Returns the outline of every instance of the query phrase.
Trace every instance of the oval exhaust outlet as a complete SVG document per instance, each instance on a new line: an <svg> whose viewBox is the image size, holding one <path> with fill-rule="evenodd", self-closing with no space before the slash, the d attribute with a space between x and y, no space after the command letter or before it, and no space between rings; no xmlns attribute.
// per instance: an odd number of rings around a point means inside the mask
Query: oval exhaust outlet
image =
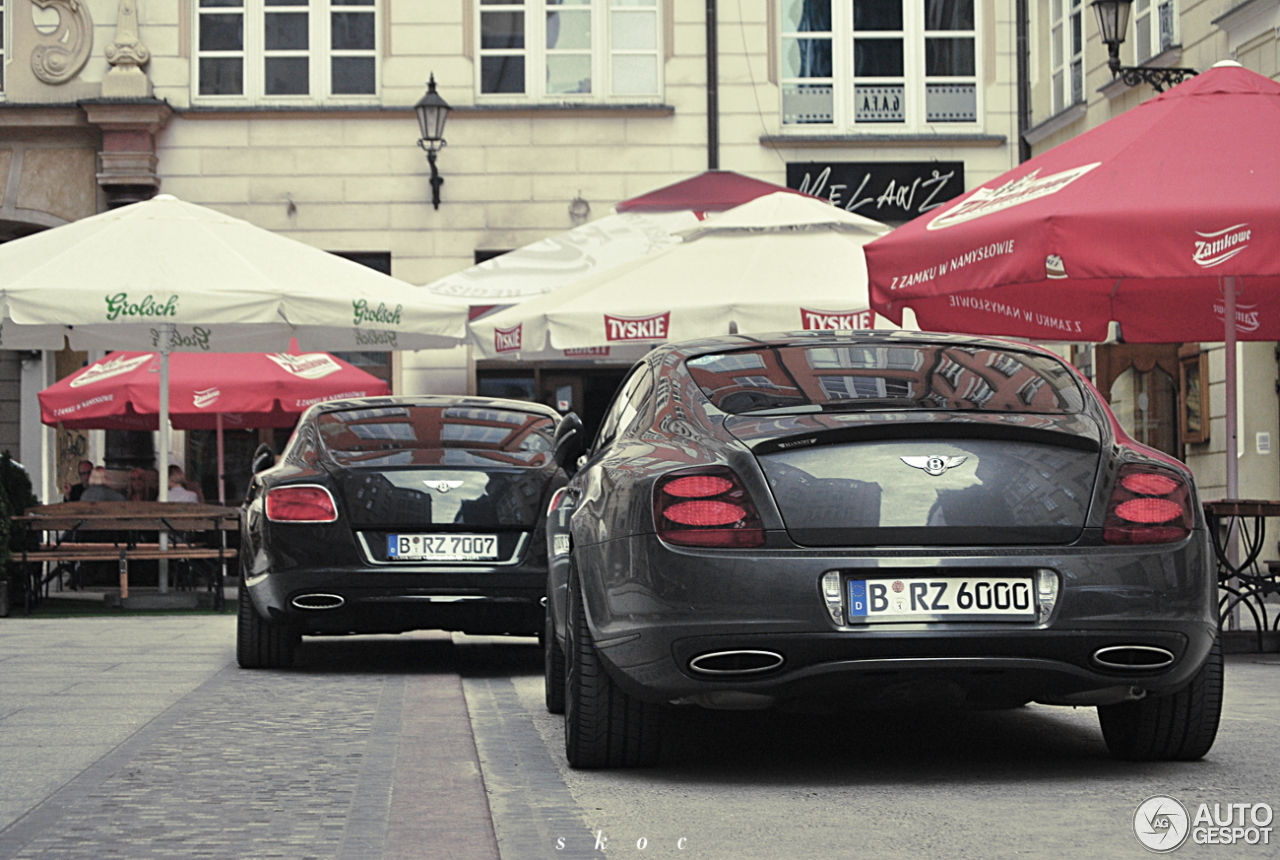
<svg viewBox="0 0 1280 860"><path fill-rule="evenodd" d="M345 600L341 595L317 593L302 595L294 598L291 602L295 608L305 610L326 610L339 608L344 605Z"/></svg>
<svg viewBox="0 0 1280 860"><path fill-rule="evenodd" d="M1175 662L1175 654L1163 648L1144 645L1107 646L1094 652L1093 659L1096 664L1108 669L1135 670L1154 670L1168 667Z"/></svg>
<svg viewBox="0 0 1280 860"><path fill-rule="evenodd" d="M690 660L689 665L691 670L702 674L721 675L737 675L766 672L780 667L784 662L784 656L775 652L755 650L734 650L728 651L712 652L700 655Z"/></svg>

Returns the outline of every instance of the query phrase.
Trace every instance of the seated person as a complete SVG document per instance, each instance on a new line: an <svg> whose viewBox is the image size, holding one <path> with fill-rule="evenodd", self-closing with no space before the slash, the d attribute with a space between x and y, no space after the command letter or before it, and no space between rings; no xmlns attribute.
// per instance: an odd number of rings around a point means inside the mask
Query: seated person
<svg viewBox="0 0 1280 860"><path fill-rule="evenodd" d="M173 463L169 468L169 478L168 501L173 502L200 503L200 499L197 493L187 488L185 476L181 467Z"/></svg>
<svg viewBox="0 0 1280 860"><path fill-rule="evenodd" d="M129 474L129 483L126 494L127 501L156 501L156 491L149 484L147 470L140 467L134 467Z"/></svg>
<svg viewBox="0 0 1280 860"><path fill-rule="evenodd" d="M125 497L110 486L107 479L107 470L102 467L95 467L89 478L89 484L80 497L80 501L125 501Z"/></svg>
<svg viewBox="0 0 1280 860"><path fill-rule="evenodd" d="M89 480L95 465L89 460L83 460L78 463L77 467L79 482L73 485L69 484L64 486L64 501L79 501L89 485Z"/></svg>

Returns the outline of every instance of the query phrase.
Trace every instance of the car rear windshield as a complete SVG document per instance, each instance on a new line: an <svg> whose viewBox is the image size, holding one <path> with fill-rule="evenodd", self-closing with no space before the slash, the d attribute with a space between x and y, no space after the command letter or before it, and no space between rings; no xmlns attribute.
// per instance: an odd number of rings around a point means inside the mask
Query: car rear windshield
<svg viewBox="0 0 1280 860"><path fill-rule="evenodd" d="M765 347L700 356L685 362L694 380L717 408L726 413L849 411L905 408L956 411L986 411L1061 414L1081 411L1084 397L1073 375L1062 362L1046 354L986 346L900 343L891 345L797 345Z"/></svg>
<svg viewBox="0 0 1280 860"><path fill-rule="evenodd" d="M554 421L545 415L489 406L444 406L399 405L374 408L336 411L319 415L317 422L322 443L330 455L340 462L383 465L420 463L427 461L462 465L468 461L488 463L505 462L514 465L541 465L549 455L553 444Z"/></svg>

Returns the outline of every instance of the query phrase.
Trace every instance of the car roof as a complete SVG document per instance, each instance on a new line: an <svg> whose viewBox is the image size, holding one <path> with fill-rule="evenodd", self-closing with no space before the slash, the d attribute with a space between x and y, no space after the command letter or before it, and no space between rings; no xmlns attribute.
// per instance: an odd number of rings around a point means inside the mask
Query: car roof
<svg viewBox="0 0 1280 860"><path fill-rule="evenodd" d="M369 409L396 406L450 407L457 406L477 408L491 408L525 412L559 420L562 415L551 407L530 401L486 397L443 395L389 395L328 401L314 406L316 414L355 409Z"/></svg>
<svg viewBox="0 0 1280 860"><path fill-rule="evenodd" d="M748 335L724 335L666 344L656 347L647 357L654 364L671 355L686 359L708 354L766 346L861 346L926 345L965 346L981 348L1031 352L1062 359L1048 350L1028 342L989 337L929 332L886 330L816 330L783 332Z"/></svg>

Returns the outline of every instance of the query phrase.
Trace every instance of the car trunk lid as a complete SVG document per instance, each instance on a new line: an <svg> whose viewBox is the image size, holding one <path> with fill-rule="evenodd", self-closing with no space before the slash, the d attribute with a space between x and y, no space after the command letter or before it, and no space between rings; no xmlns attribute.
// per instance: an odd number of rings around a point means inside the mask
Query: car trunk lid
<svg viewBox="0 0 1280 860"><path fill-rule="evenodd" d="M791 539L804 546L937 546L1067 544L1078 539L1087 519L1100 461L1099 428L1082 415L919 412L863 413L767 417L729 416L725 428L751 448L763 470Z"/></svg>

